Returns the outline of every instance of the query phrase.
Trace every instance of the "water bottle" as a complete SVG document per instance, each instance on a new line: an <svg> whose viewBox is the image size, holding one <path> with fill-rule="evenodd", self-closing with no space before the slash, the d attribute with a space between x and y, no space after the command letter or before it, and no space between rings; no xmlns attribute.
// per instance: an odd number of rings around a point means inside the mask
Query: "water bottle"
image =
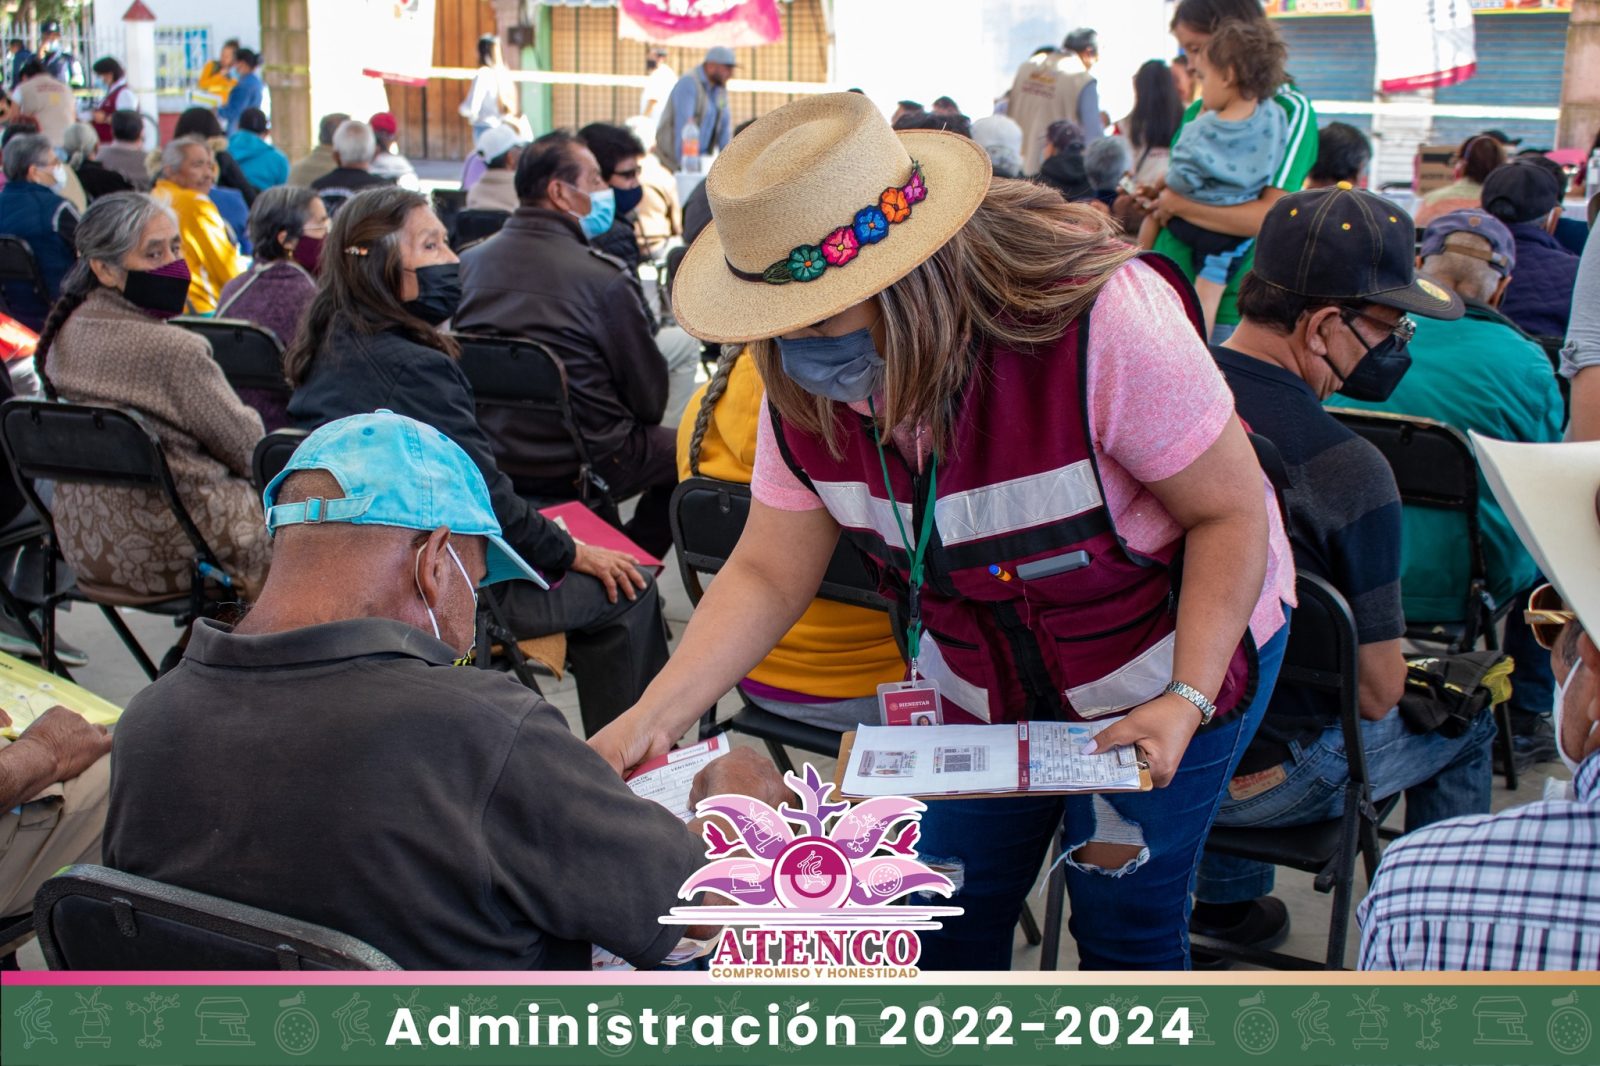
<svg viewBox="0 0 1600 1066"><path fill-rule="evenodd" d="M683 127L680 144L680 162L682 171L688 173L699 173L701 169L700 128L692 117Z"/></svg>
<svg viewBox="0 0 1600 1066"><path fill-rule="evenodd" d="M1585 186L1585 201L1591 200L1600 190L1600 148L1597 148L1592 154L1587 164Z"/></svg>

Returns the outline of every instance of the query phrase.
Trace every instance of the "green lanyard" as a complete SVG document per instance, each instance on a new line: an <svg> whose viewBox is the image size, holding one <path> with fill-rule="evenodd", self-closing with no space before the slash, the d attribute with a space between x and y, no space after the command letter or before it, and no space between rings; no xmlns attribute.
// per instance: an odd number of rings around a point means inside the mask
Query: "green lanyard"
<svg viewBox="0 0 1600 1066"><path fill-rule="evenodd" d="M912 679L916 680L922 630L920 600L927 551L934 525L934 507L937 497L937 455L933 456L930 466L928 504L914 550L892 489L885 451L876 419L874 405L869 398L869 409L873 416L873 430L885 486L902 543L910 559L908 616L906 634L906 644L912 672Z"/></svg>

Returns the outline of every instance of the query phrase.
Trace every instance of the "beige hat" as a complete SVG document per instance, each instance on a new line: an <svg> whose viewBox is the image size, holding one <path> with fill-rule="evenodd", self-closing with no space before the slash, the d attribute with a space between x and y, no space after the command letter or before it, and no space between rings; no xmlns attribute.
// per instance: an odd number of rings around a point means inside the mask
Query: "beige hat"
<svg viewBox="0 0 1600 1066"><path fill-rule="evenodd" d="M705 181L713 219L688 251L672 283L675 318L690 334L710 342L740 342L777 336L822 321L887 288L928 258L967 222L987 192L992 172L987 152L970 139L941 131L894 132L874 106L861 94L841 93L804 98L768 114L739 135L717 159Z"/></svg>
<svg viewBox="0 0 1600 1066"><path fill-rule="evenodd" d="M1497 441L1474 433L1469 435L1485 477L1515 530L1545 576L1553 584L1590 633L1600 634L1600 442L1531 444Z"/></svg>

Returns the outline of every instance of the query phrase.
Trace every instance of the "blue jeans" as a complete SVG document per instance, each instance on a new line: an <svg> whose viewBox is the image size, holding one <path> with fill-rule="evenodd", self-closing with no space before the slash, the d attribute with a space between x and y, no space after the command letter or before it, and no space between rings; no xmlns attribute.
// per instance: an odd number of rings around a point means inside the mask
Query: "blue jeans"
<svg viewBox="0 0 1600 1066"><path fill-rule="evenodd" d="M1408 728L1395 708L1383 720L1361 722L1368 772L1375 801L1405 791L1405 828L1407 832L1450 817L1489 812L1492 786L1492 743L1495 733L1494 715L1486 710L1462 736L1451 738L1436 733L1418 734ZM1225 796L1215 822L1227 826L1282 827L1310 824L1342 816L1348 770L1342 730L1334 725L1305 746L1291 742L1292 761L1282 764L1285 781L1242 801ZM1272 892L1276 868L1268 864L1208 853L1200 864L1196 898L1205 903L1233 903L1256 899Z"/></svg>
<svg viewBox="0 0 1600 1066"><path fill-rule="evenodd" d="M1231 337L1238 327L1237 323L1219 323L1213 326L1208 340L1211 345L1221 346Z"/></svg>
<svg viewBox="0 0 1600 1066"><path fill-rule="evenodd" d="M1236 765L1263 716L1282 661L1288 630L1287 624L1259 650L1259 683L1251 705L1193 738L1170 785L1147 792L930 802L922 817L919 852L923 860L953 871L958 890L948 903L965 908L963 915L943 920L943 929L923 933L920 966L925 969L1009 970L1013 933L1022 905L1059 826L1066 845L1065 876L1070 905L1069 931L1076 940L1083 969L1187 969L1189 964L1188 924L1192 880L1217 806ZM1070 853L1091 841L1141 845L1140 855L1118 870L1075 864Z"/></svg>

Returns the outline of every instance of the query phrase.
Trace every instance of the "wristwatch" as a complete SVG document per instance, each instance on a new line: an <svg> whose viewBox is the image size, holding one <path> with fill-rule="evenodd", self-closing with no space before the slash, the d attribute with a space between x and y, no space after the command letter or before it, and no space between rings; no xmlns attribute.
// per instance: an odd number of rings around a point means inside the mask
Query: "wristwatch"
<svg viewBox="0 0 1600 1066"><path fill-rule="evenodd" d="M1175 680L1165 687L1165 693L1174 694L1188 701L1195 706L1201 716L1201 727L1209 724L1216 712L1217 708L1203 693L1189 685Z"/></svg>

